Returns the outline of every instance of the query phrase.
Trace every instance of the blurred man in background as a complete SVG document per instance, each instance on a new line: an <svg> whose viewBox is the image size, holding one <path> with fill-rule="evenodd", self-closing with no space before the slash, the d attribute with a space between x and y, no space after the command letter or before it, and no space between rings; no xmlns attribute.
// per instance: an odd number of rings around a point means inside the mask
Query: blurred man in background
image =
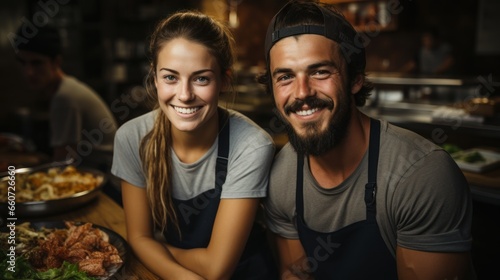
<svg viewBox="0 0 500 280"><path fill-rule="evenodd" d="M29 31L23 25L19 28L12 43L24 77L29 88L46 97L50 102L49 109L50 145L53 151L53 160L58 161L73 158L75 163L107 170L111 160L114 136L117 126L114 116L102 98L91 88L76 78L65 73L62 68L62 48L61 37L57 28L46 25Z"/></svg>

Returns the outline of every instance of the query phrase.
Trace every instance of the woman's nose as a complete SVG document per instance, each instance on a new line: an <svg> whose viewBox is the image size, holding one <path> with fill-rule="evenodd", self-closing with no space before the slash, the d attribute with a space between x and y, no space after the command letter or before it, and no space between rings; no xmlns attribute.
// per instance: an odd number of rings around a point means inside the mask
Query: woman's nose
<svg viewBox="0 0 500 280"><path fill-rule="evenodd" d="M180 83L177 95L178 100L184 102L188 102L194 99L195 97L193 90L189 82L184 82Z"/></svg>

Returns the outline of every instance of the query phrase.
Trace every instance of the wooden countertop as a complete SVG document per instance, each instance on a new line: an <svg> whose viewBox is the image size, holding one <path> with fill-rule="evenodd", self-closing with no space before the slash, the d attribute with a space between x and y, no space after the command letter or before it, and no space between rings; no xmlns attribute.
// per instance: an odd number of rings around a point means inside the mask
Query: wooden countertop
<svg viewBox="0 0 500 280"><path fill-rule="evenodd" d="M79 209L62 214L41 218L29 219L29 221L47 221L51 220L58 221L62 220L88 222L105 227L117 233L126 239L126 232L124 212L121 207L104 193L100 193L96 199ZM130 251L124 267L122 269L113 279L142 280L155 280L160 279L147 269L135 256L132 251Z"/></svg>
<svg viewBox="0 0 500 280"><path fill-rule="evenodd" d="M476 173L472 172L464 171L463 172L469 184L472 195L473 200L489 204L496 205L500 206L500 168L482 173Z"/></svg>
<svg viewBox="0 0 500 280"><path fill-rule="evenodd" d="M464 171L463 172L466 178L470 185L478 186L481 187L494 188L500 190L500 168L498 169L497 169L482 173L476 173L472 172Z"/></svg>

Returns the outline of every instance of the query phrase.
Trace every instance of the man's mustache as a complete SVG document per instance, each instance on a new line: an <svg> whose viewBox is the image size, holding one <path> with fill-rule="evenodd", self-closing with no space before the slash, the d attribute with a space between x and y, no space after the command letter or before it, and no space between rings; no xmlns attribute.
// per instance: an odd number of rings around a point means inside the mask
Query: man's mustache
<svg viewBox="0 0 500 280"><path fill-rule="evenodd" d="M328 99L326 100L314 97L309 97L305 99L295 99L295 101L290 104L285 105L284 110L285 114L288 115L293 112L300 110L303 105L307 105L311 108L327 108L330 110L332 110L334 106L334 103L332 99Z"/></svg>

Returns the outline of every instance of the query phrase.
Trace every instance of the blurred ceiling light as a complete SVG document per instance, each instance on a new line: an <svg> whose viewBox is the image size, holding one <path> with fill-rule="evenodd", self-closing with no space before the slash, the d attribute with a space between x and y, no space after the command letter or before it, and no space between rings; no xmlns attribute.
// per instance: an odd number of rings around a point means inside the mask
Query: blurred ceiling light
<svg viewBox="0 0 500 280"><path fill-rule="evenodd" d="M229 25L231 28L235 28L239 26L239 22L237 12L237 8L241 0L230 0L229 3Z"/></svg>

